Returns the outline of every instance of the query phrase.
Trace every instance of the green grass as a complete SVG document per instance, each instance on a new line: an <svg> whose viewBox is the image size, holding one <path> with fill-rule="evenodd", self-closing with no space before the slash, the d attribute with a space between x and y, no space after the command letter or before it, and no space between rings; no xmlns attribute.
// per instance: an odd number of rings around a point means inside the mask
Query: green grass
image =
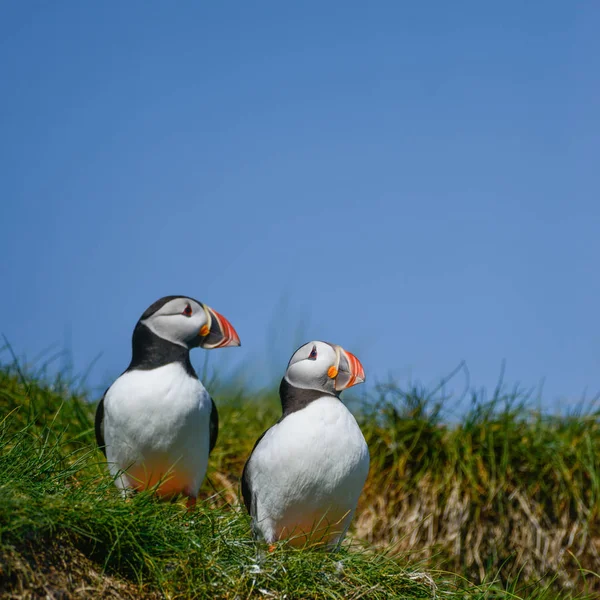
<svg viewBox="0 0 600 600"><path fill-rule="evenodd" d="M489 403L476 402L461 422L450 427L439 418L439 398L414 389L404 393L391 385L357 412L371 451L372 467L349 543L338 553L278 548L267 554L251 540L249 521L239 502L239 474L257 436L277 418L277 398L272 392L251 400L240 393L218 394L222 428L197 510L188 514L182 504L159 502L148 492L124 501L117 493L93 440L93 405L60 378L52 381L7 366L0 370L0 597L255 598L433 598L527 598L532 600L589 599L597 597L599 536L598 518L600 437L598 415L552 418L527 411L514 394L505 398L498 393Z"/></svg>

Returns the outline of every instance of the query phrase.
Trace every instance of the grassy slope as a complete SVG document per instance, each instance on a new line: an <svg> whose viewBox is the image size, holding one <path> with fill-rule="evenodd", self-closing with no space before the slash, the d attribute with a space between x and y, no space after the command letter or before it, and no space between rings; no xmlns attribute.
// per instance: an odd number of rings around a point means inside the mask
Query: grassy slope
<svg viewBox="0 0 600 600"><path fill-rule="evenodd" d="M219 397L222 431L208 474L219 495L207 483L202 490L206 499L191 516L179 504L159 503L146 493L125 502L118 497L93 442L92 422L93 408L58 382L50 387L6 369L0 369L0 582L0 593L17 597L43 597L65 592L65 597L183 597L232 598L260 597L297 598L429 598L436 586L438 597L475 598L592 598L598 577L579 574L570 550L585 569L598 571L598 510L600 433L597 418L556 420L529 416L517 405L495 416L488 409L475 409L459 427L450 428L437 422L434 407L427 412L424 397L387 390L361 421L372 453L372 469L356 522L355 543L334 556L318 551L295 551L279 548L256 565L257 548L250 538L248 518L239 508L237 477L257 435L276 418L276 400L271 396L258 403L232 397L225 405ZM472 579L502 580L507 593L490 583L474 587L457 578L425 569L432 566L464 573ZM357 537L370 541L370 546L357 543Z"/></svg>

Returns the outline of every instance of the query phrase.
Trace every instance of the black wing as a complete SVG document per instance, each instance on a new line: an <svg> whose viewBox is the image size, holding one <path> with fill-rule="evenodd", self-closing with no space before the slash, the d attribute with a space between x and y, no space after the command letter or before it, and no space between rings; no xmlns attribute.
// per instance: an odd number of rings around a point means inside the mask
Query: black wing
<svg viewBox="0 0 600 600"><path fill-rule="evenodd" d="M217 408L214 401L211 396L211 408L209 430L209 436L210 434L209 443L209 455L214 448L216 444L218 436L219 422L218 413Z"/></svg>
<svg viewBox="0 0 600 600"><path fill-rule="evenodd" d="M106 457L105 443L104 438L104 400L106 393L107 389L103 395L97 407L95 417L95 433L97 444L100 449Z"/></svg>
<svg viewBox="0 0 600 600"><path fill-rule="evenodd" d="M243 500L246 508L250 516L254 516L254 507L252 489L249 472L248 468L254 451L260 442L269 430L268 429L258 438L244 467L241 480L241 487Z"/></svg>

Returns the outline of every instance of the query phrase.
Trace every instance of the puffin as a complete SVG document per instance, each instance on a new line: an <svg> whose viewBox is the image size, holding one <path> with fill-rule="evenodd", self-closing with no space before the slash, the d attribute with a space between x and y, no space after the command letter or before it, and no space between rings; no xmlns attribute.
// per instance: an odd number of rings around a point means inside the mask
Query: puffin
<svg viewBox="0 0 600 600"><path fill-rule="evenodd" d="M239 336L228 320L210 307L190 297L173 295L162 297L146 309L135 326L132 337L132 358L128 367L105 392L98 405L95 417L95 432L97 444L104 454L116 485L124 494L154 487L160 497L171 498L181 495L186 496L189 510L195 505L199 489L206 473L209 454L216 444L218 433L218 415L216 405L193 369L189 354L192 348L214 349L240 345Z"/></svg>
<svg viewBox="0 0 600 600"><path fill-rule="evenodd" d="M272 550L276 541L282 541L291 546L317 545L330 550L336 550L346 535L369 471L370 457L365 439L354 417L340 399L341 391L365 381L364 369L357 357L337 345L318 340L302 345L291 357L279 389L282 409L282 417L258 439L243 470L241 485L243 500L250 517L255 538L266 542Z"/></svg>

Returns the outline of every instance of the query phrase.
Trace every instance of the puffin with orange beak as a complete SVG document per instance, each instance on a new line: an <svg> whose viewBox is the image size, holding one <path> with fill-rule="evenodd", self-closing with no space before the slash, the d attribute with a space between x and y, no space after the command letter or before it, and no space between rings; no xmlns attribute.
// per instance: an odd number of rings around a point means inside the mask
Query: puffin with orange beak
<svg viewBox="0 0 600 600"><path fill-rule="evenodd" d="M211 349L241 345L234 328L223 316L199 301L183 296L166 296L153 303L141 316L134 329L132 340L132 359L126 371L108 388L98 406L95 421L96 441L105 455L116 484L124 493L129 490L140 490L155 486L159 496L170 497L182 494L188 497L188 506L193 506L207 469L208 457L215 445L218 433L218 415L216 405L198 378L190 362L189 351L196 347Z"/></svg>
<svg viewBox="0 0 600 600"><path fill-rule="evenodd" d="M363 367L355 356L339 346L315 340L300 347L292 356L280 386L282 418L259 438L244 468L242 479L242 496L251 518L254 535L270 544L283 539L295 546L317 543L334 550L343 540L353 516L369 470L369 450L356 420L339 398L341 391L366 380Z"/></svg>

